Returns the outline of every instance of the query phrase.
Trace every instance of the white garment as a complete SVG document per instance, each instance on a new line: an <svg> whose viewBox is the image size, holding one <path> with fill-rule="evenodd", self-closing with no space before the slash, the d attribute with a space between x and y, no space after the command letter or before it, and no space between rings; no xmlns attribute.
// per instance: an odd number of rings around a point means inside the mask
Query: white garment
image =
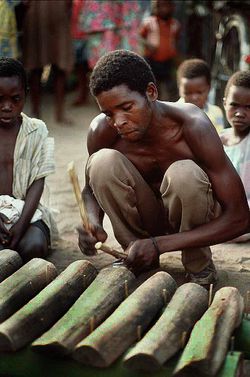
<svg viewBox="0 0 250 377"><path fill-rule="evenodd" d="M22 113L22 118L23 120L16 141L14 153L13 178L12 193L15 198L25 200L28 189L34 181L47 176L55 171L54 152L54 138L48 136L48 131L45 123L39 119L31 118ZM57 227L47 203L44 203L44 198L43 195L37 208L42 212L42 219L50 230L51 240L56 240L58 236L58 232Z"/></svg>
<svg viewBox="0 0 250 377"><path fill-rule="evenodd" d="M16 199L8 195L1 195L0 198L0 213L4 214L9 220L8 224L4 222L4 226L9 230L19 219L21 215L24 205L24 201L20 199ZM37 209L34 214L31 220L31 223L35 223L34 222L42 219L42 212L38 209Z"/></svg>

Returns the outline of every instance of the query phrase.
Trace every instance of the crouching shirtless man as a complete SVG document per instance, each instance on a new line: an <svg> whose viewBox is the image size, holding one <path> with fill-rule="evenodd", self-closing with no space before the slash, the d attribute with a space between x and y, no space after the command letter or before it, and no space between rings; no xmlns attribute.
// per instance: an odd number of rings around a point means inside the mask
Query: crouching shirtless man
<svg viewBox="0 0 250 377"><path fill-rule="evenodd" d="M86 206L90 223L90 232L79 228L79 245L82 252L89 254L94 253L94 246L97 241L105 241L107 237L102 225L104 213L110 218L116 239L128 255L126 262L128 267L139 273L156 265L159 260L159 254L182 249L182 261L191 281L204 285L212 283L216 280L216 271L212 261L210 245L224 242L245 232L249 222L249 212L246 197L240 178L224 152L222 144L215 129L206 115L194 104L164 102L157 100L157 90L154 77L149 66L143 58L132 52L124 50L118 50L107 54L100 59L93 70L90 80L90 89L102 113L91 122L88 137L89 158L86 167L86 183L82 193Z"/></svg>

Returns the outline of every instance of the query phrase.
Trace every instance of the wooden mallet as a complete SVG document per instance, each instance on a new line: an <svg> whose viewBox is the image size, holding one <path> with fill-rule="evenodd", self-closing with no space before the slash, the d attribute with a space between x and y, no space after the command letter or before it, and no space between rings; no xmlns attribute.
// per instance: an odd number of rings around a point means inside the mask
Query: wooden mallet
<svg viewBox="0 0 250 377"><path fill-rule="evenodd" d="M83 224L85 228L88 233L91 233L88 217L86 209L83 201L82 198L80 187L78 177L75 170L74 162L72 160L68 165L68 171L73 188L78 206L79 208L80 214ZM127 258L127 254L118 251L110 248L106 245L105 245L101 242L97 242L95 246L97 250L99 249L119 259L125 259Z"/></svg>

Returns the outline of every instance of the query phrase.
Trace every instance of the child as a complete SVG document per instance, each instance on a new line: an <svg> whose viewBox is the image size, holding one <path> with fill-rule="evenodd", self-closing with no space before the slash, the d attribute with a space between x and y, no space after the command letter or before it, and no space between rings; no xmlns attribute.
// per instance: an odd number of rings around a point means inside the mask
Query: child
<svg viewBox="0 0 250 377"><path fill-rule="evenodd" d="M171 97L176 96L175 80L174 80L176 65L175 59L176 59L178 53L177 48L180 32L180 25L179 21L172 17L174 6L173 2L170 0L156 0L152 2L152 10L153 15L144 19L142 22L139 33L142 38L142 42L144 46L144 50L143 54L150 65L157 81L158 87L159 91L163 82L167 88L168 96Z"/></svg>
<svg viewBox="0 0 250 377"><path fill-rule="evenodd" d="M177 83L179 90L180 102L184 102L193 103L204 111L210 119L218 133L224 129L224 123L223 112L218 106L208 103L208 95L210 90L211 84L211 75L210 70L208 64L204 60L198 59L187 59L180 64L177 71Z"/></svg>
<svg viewBox="0 0 250 377"><path fill-rule="evenodd" d="M224 130L220 135L226 153L230 159L240 176L244 186L249 206L250 208L250 71L238 71L232 75L227 84L225 89L224 106L227 120L232 127ZM250 239L250 232L232 241L242 242Z"/></svg>
<svg viewBox="0 0 250 377"><path fill-rule="evenodd" d="M43 257L47 255L50 244L51 228L55 227L48 209L39 203L44 189L45 178L48 174L53 173L55 168L53 156L54 140L48 137L48 132L45 124L40 120L30 118L22 112L25 102L27 90L26 74L22 65L19 61L12 58L0 58L0 183L0 250L7 248L16 250L25 262L34 257Z"/></svg>

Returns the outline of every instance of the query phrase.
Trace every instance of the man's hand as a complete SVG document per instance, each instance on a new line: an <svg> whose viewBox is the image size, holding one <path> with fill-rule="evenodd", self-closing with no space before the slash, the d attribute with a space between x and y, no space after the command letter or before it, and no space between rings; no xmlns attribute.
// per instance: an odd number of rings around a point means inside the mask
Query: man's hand
<svg viewBox="0 0 250 377"><path fill-rule="evenodd" d="M9 221L8 217L1 213L0 214L0 243L3 245L7 245L9 242L10 238L10 234L9 230L7 230L4 224L7 223L5 224L9 223Z"/></svg>
<svg viewBox="0 0 250 377"><path fill-rule="evenodd" d="M107 234L104 230L100 225L96 225L90 224L90 231L92 232L87 232L82 226L78 226L77 228L79 236L78 239L78 243L79 247L83 254L90 255L95 255L96 253L95 244L100 241L100 242L104 242L107 238Z"/></svg>
<svg viewBox="0 0 250 377"><path fill-rule="evenodd" d="M142 240L137 240L130 243L128 247L125 251L129 255L125 261L126 266L130 269L137 275L145 271L152 269L159 268L159 257L157 252L151 240L152 239L144 239Z"/></svg>

